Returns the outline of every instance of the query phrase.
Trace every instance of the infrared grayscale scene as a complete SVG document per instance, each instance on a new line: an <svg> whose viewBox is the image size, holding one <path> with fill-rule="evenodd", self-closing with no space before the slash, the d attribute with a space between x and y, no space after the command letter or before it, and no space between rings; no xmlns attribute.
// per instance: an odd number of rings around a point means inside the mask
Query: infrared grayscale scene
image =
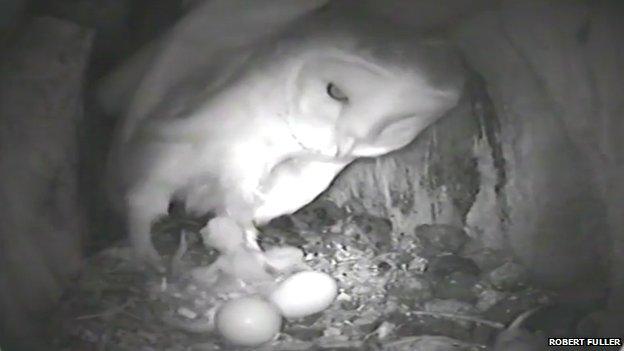
<svg viewBox="0 0 624 351"><path fill-rule="evenodd" d="M0 351L377 351L467 351L624 350L624 0L0 0Z"/></svg>

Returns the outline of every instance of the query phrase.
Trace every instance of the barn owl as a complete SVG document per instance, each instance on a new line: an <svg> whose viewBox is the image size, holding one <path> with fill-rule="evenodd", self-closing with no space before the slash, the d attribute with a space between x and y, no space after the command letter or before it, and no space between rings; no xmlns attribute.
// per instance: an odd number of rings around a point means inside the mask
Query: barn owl
<svg viewBox="0 0 624 351"><path fill-rule="evenodd" d="M263 27L266 35L203 53L204 59L180 57L195 53L189 45L202 45L199 27L187 24L172 31L164 45L156 45L150 68L142 68L141 77L119 129L112 153L109 172L117 202L122 203L131 242L139 259L162 269L160 258L151 241L150 226L155 218L165 213L172 198L184 201L188 212L202 214L209 212L234 219L246 230L248 246L257 248L255 226L281 215L293 213L322 193L341 170L356 158L379 156L405 146L423 130L455 105L460 97L463 81L461 64L449 46L437 41L416 37L411 33L392 29L384 23L338 16L330 11L314 12L298 19L277 25L270 31ZM214 36L207 33L205 45L213 45ZM195 40L184 40L191 35Z"/></svg>

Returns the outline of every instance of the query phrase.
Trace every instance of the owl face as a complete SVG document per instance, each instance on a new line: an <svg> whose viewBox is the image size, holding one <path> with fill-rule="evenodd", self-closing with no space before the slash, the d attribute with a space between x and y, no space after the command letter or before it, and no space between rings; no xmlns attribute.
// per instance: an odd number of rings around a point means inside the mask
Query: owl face
<svg viewBox="0 0 624 351"><path fill-rule="evenodd" d="M419 72L419 67L407 68L380 64L349 53L337 50L303 57L289 85L288 94L289 113L287 121L294 137L308 150L330 157L349 158L378 156L400 148L412 141L418 134L457 103L460 95L461 86L448 86L441 88L429 82L426 74Z"/></svg>

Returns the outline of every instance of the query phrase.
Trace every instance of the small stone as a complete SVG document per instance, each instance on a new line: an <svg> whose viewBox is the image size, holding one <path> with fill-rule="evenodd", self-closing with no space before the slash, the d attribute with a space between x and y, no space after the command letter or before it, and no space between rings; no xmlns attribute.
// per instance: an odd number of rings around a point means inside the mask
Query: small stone
<svg viewBox="0 0 624 351"><path fill-rule="evenodd" d="M377 267L380 273L385 273L389 271L392 267L392 265L385 261L383 261L379 263L378 262Z"/></svg>
<svg viewBox="0 0 624 351"><path fill-rule="evenodd" d="M387 321L383 321L374 331L380 341L381 340L388 338L387 337L391 335L396 328L396 325Z"/></svg>
<svg viewBox="0 0 624 351"><path fill-rule="evenodd" d="M418 256L415 257L415 258L410 261L407 267L409 271L421 273L425 272L428 267L428 260L422 257Z"/></svg>
<svg viewBox="0 0 624 351"><path fill-rule="evenodd" d="M181 307L177 309L177 313L182 316L189 319L194 319L197 317L197 313L185 307Z"/></svg>
<svg viewBox="0 0 624 351"><path fill-rule="evenodd" d="M483 248L465 256L472 259L480 269L484 272L488 272L503 265L508 260L507 256L502 251L489 248Z"/></svg>
<svg viewBox="0 0 624 351"><path fill-rule="evenodd" d="M429 299L433 296L433 290L430 282L422 277L405 277L394 280L387 288L388 294L397 298L400 302L409 306L413 306Z"/></svg>
<svg viewBox="0 0 624 351"><path fill-rule="evenodd" d="M529 275L526 269L517 263L509 262L502 266L491 271L487 276L488 279L495 288L502 291L517 291L528 285Z"/></svg>
<svg viewBox="0 0 624 351"><path fill-rule="evenodd" d="M477 309L481 311L485 311L493 306L506 297L505 293L495 290L489 289L485 289L478 294L478 300L476 304Z"/></svg>
<svg viewBox="0 0 624 351"><path fill-rule="evenodd" d="M357 298L355 299L351 298L353 299L345 300L341 301L340 304L341 308L346 311L352 311L357 309L361 306L361 302Z"/></svg>
<svg viewBox="0 0 624 351"><path fill-rule="evenodd" d="M436 276L443 277L455 272L462 272L477 276L480 274L480 270L473 260L452 254L447 254L435 257L429 262L428 272Z"/></svg>
<svg viewBox="0 0 624 351"><path fill-rule="evenodd" d="M329 327L325 329L323 333L323 336L330 337L338 337L342 336L342 333L340 329L335 327Z"/></svg>
<svg viewBox="0 0 624 351"><path fill-rule="evenodd" d="M461 272L455 272L445 277L435 285L435 294L438 298L445 299L451 299L473 303L478 299L473 288L478 281L478 277L473 275Z"/></svg>
<svg viewBox="0 0 624 351"><path fill-rule="evenodd" d="M425 224L416 227L415 232L416 236L422 241L427 251L440 253L444 252L457 253L461 250L469 239L464 230L455 226L446 224Z"/></svg>
<svg viewBox="0 0 624 351"><path fill-rule="evenodd" d="M337 295L336 300L337 301L348 301L346 302L352 301L352 297L350 295L343 292L341 292Z"/></svg>

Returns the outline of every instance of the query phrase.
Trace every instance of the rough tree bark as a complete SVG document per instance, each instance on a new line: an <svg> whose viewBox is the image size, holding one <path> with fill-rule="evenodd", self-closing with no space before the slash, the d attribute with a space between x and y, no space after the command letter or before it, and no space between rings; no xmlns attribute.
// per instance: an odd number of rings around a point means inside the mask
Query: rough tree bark
<svg viewBox="0 0 624 351"><path fill-rule="evenodd" d="M81 262L82 215L77 192L77 139L78 125L82 116L82 93L83 75L92 39L92 32L67 22L48 18L40 18L27 23L3 54L0 63L0 199L2 206L0 213L0 312L0 343L9 350L29 350L46 349L38 337L45 327L44 312L55 303L74 274L78 272Z"/></svg>
<svg viewBox="0 0 624 351"><path fill-rule="evenodd" d="M549 286L560 288L594 279L596 290L604 286L604 273L609 256L613 256L615 267L624 265L619 261L624 254L610 251L610 244L622 240L621 227L622 193L617 181L621 176L621 124L622 104L618 100L623 91L621 76L622 49L617 44L617 33L622 33L612 1L589 4L583 1L560 3L509 0L501 2L501 9L487 11L463 23L458 30L458 41L470 65L484 81L466 88L469 94L461 105L404 150L380 159L359 161L344 172L327 195L341 203L356 200L362 202L366 210L392 216L396 230L410 232L416 224L436 222L455 224L464 227L485 246L505 247L528 266L538 280Z"/></svg>

